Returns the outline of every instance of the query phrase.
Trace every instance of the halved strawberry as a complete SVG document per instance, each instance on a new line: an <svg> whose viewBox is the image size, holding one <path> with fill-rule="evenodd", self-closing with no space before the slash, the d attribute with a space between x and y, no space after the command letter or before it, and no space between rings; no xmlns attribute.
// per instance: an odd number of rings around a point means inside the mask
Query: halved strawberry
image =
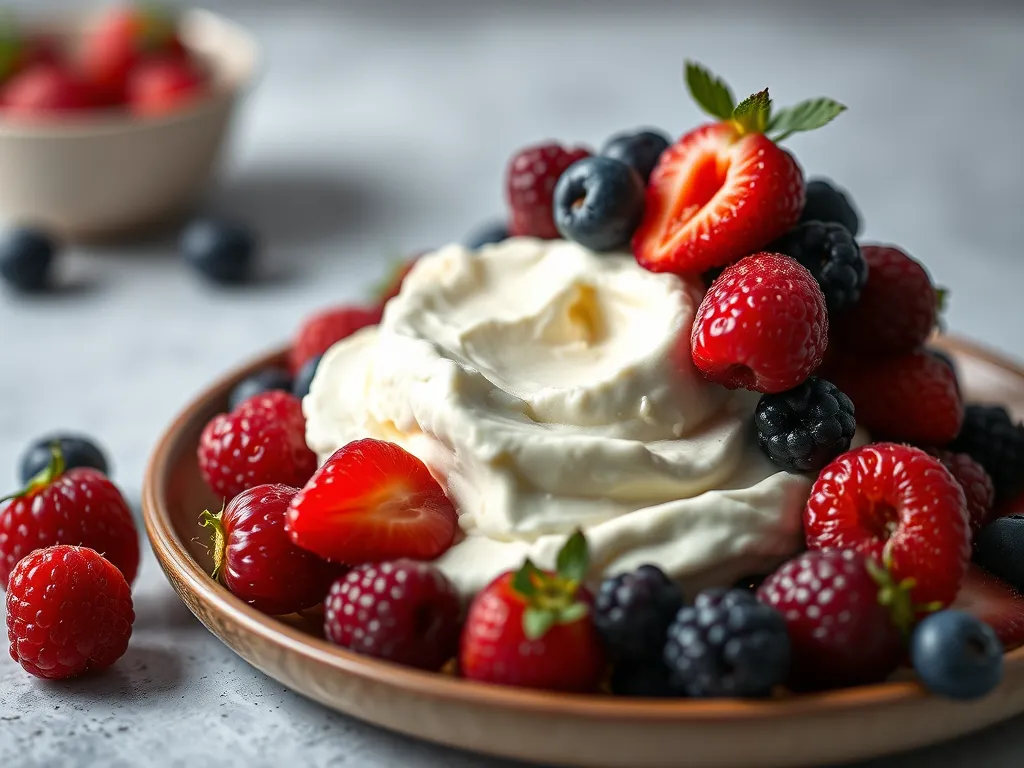
<svg viewBox="0 0 1024 768"><path fill-rule="evenodd" d="M951 607L965 611L984 621L992 627L1007 651L1024 644L1024 597L1009 585L973 563L969 568L959 594Z"/></svg>
<svg viewBox="0 0 1024 768"><path fill-rule="evenodd" d="M363 439L348 444L337 451L324 463L292 501L288 509L286 526L294 543L327 559L351 565L404 558L427 560L437 557L451 546L458 523L457 513L440 486L420 460L394 444L372 439Z"/></svg>
<svg viewBox="0 0 1024 768"><path fill-rule="evenodd" d="M772 115L767 89L736 105L729 87L692 62L687 67L687 83L694 98L705 111L721 120L686 134L662 154L648 184L644 218L632 239L637 261L648 270L692 274L723 266L758 250L796 224L804 207L804 178L793 156L775 143L793 132L811 130L827 123L845 108L830 99L814 99Z"/></svg>

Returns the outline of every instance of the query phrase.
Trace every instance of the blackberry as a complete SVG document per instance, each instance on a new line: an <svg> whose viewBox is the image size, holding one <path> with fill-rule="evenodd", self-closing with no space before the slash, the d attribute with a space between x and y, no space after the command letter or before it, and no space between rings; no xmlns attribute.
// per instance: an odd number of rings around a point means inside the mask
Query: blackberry
<svg viewBox="0 0 1024 768"><path fill-rule="evenodd" d="M1024 515L1015 514L993 520L975 535L973 558L974 562L1020 591L1024 589Z"/></svg>
<svg viewBox="0 0 1024 768"><path fill-rule="evenodd" d="M784 617L777 610L759 602L750 591L714 589L699 593L693 606L682 608L669 630L663 659L670 672L672 686L691 697L766 697L789 674L790 644Z"/></svg>
<svg viewBox="0 0 1024 768"><path fill-rule="evenodd" d="M868 276L868 266L859 246L848 229L841 224L832 222L808 221L798 225L769 246L767 250L783 253L795 259L810 271L822 289L830 312L841 312L857 303Z"/></svg>
<svg viewBox="0 0 1024 768"><path fill-rule="evenodd" d="M966 406L963 424L957 438L948 446L950 450L968 454L980 464L989 473L995 489L997 500L1004 500L1014 495L1020 490L1024 476L1024 424L1014 422L1004 407L971 404Z"/></svg>
<svg viewBox="0 0 1024 768"><path fill-rule="evenodd" d="M806 186L805 193L806 203L799 222L814 221L835 222L841 224L854 236L859 235L860 225L859 216L845 192L823 179L813 179Z"/></svg>
<svg viewBox="0 0 1024 768"><path fill-rule="evenodd" d="M681 695L672 687L669 671L661 659L640 661L628 661L617 664L613 670L610 680L610 688L612 693L619 696L653 698L667 698Z"/></svg>
<svg viewBox="0 0 1024 768"><path fill-rule="evenodd" d="M667 629L684 603L681 591L660 569L652 565L642 565L635 571L604 579L595 601L594 620L610 657L622 660L649 660L659 658L664 648Z"/></svg>
<svg viewBox="0 0 1024 768"><path fill-rule="evenodd" d="M812 376L795 388L779 393L762 395L755 409L754 421L761 450L775 463L786 468L806 472L819 470L836 457L849 449L856 427L853 402L831 382Z"/></svg>

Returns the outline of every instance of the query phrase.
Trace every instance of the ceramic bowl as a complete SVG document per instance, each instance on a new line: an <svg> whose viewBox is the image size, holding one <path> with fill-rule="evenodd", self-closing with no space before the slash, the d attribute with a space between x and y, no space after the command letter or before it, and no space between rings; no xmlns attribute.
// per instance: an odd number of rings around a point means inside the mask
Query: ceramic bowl
<svg viewBox="0 0 1024 768"><path fill-rule="evenodd" d="M0 116L0 216L10 222L39 224L73 239L124 235L168 220L183 212L215 171L239 97L254 76L258 55L256 41L237 25L207 11L189 11L181 16L182 42L210 67L212 81L211 92L193 104L167 115L141 119L119 111L99 111L60 121L26 122ZM60 36L84 32L85 22L42 26Z"/></svg>
<svg viewBox="0 0 1024 768"><path fill-rule="evenodd" d="M146 528L157 557L175 591L194 614L238 655L277 681L329 707L374 724L436 742L495 755L524 759L547 765L621 766L641 768L660 766L808 766L861 759L929 744L973 731L1024 711L1024 647L1008 653L1001 687L982 700L958 703L927 694L912 680L768 701L702 700L634 700L602 696L567 695L493 686L412 670L351 653L324 640L314 617L268 618L237 599L208 576L211 564L199 537L198 516L203 509L220 506L199 476L196 457L197 440L206 421L224 409L232 386L255 369L284 362L283 351L255 361L213 384L176 418L158 442L146 474L143 499ZM940 345L955 356L968 397L1005 403L1024 415L1024 369L963 341L945 340Z"/></svg>

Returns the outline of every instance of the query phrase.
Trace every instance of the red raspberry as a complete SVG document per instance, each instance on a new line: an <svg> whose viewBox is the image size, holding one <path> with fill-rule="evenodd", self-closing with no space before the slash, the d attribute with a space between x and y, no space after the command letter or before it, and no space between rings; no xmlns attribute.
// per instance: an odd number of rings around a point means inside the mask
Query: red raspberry
<svg viewBox="0 0 1024 768"><path fill-rule="evenodd" d="M293 341L289 356L289 366L293 375L297 374L305 363L322 355L333 345L364 327L380 323L383 305L371 308L361 307L340 307L324 311L307 318L300 327Z"/></svg>
<svg viewBox="0 0 1024 768"><path fill-rule="evenodd" d="M827 345L828 319L823 293L811 273L792 258L778 254L760 253L745 258L725 270L709 289L698 309L692 331L691 342L693 361L706 378L731 389L739 387L769 393L785 391L803 382L821 363Z"/></svg>
<svg viewBox="0 0 1024 768"><path fill-rule="evenodd" d="M131 511L117 487L99 470L83 467L64 471L64 461L59 451L55 451L49 467L30 482L27 489L0 508L0 584L4 584L19 560L38 549L58 544L86 546L101 552L119 569L129 583L135 580L140 558L138 535Z"/></svg>
<svg viewBox="0 0 1024 768"><path fill-rule="evenodd" d="M276 483L300 487L311 477L317 466L316 456L305 444L305 424L300 400L280 390L257 395L245 401L232 412L215 416L202 431L197 454L201 473L209 486L219 497L232 498L245 490L261 484Z"/></svg>
<svg viewBox="0 0 1024 768"><path fill-rule="evenodd" d="M877 354L892 354L912 351L924 343L935 328L939 303L936 290L922 265L897 248L873 245L862 247L862 253L868 265L868 279L858 302L845 313L836 318L835 337L842 347L853 351Z"/></svg>
<svg viewBox="0 0 1024 768"><path fill-rule="evenodd" d="M299 489L287 486L267 484L248 489L232 499L220 513L204 512L201 519L203 525L214 529L212 552L215 567L214 575L236 596L258 610L271 615L289 614L307 609L322 602L332 582L341 569L292 543L285 528L285 515L288 505Z"/></svg>
<svg viewBox="0 0 1024 768"><path fill-rule="evenodd" d="M37 551L22 559L11 574L7 597L7 624L11 657L33 676L49 679L63 679L110 666L126 652L132 631L134 616L130 587L120 571L111 563L92 549L65 545L58 545Z"/></svg>
<svg viewBox="0 0 1024 768"><path fill-rule="evenodd" d="M461 602L455 588L440 571L426 563L403 559L397 561L358 566L334 583L325 602L325 634L332 642L354 651L408 666L437 671L456 654L460 629Z"/></svg>
<svg viewBox="0 0 1024 768"><path fill-rule="evenodd" d="M560 235L554 222L553 207L553 193L555 185L564 171L575 162L591 155L590 150L580 147L568 148L553 142L526 147L512 157L507 168L506 181L507 199L511 210L509 233L513 236L529 236L547 239L558 239Z"/></svg>
<svg viewBox="0 0 1024 768"><path fill-rule="evenodd" d="M945 362L924 350L897 356L863 359L843 357L828 364L822 373L854 402L858 423L870 430L875 437L920 444L945 445L958 436L964 417L964 409L955 373Z"/></svg>
<svg viewBox="0 0 1024 768"><path fill-rule="evenodd" d="M970 523L971 533L975 534L989 522L992 516L995 496L994 488L991 478L983 467L967 454L931 448L927 452L940 460L943 465L948 469L964 491Z"/></svg>
<svg viewBox="0 0 1024 768"><path fill-rule="evenodd" d="M938 603L945 607L956 597L970 558L970 532L965 497L960 485L938 460L919 449L891 443L876 443L845 453L823 469L813 487L803 518L807 547L817 549L832 548L851 549L886 565L897 583L912 579L911 592L916 604Z"/></svg>
<svg viewBox="0 0 1024 768"><path fill-rule="evenodd" d="M880 565L851 550L826 549L808 551L786 563L764 581L757 593L759 600L777 609L785 619L792 649L789 686L797 690L824 689L873 683L885 679L900 663L905 650L900 625L908 627L914 616L907 592L895 585Z"/></svg>

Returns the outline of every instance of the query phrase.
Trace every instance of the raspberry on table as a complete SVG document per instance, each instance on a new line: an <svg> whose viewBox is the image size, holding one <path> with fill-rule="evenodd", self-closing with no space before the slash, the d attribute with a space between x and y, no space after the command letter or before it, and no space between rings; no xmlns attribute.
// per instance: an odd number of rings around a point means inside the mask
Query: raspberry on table
<svg viewBox="0 0 1024 768"><path fill-rule="evenodd" d="M334 582L325 603L325 633L329 640L353 651L404 665L433 671L439 669L456 654L459 642L461 603L457 591L444 575L428 563L404 559L391 562L358 566Z"/></svg>
<svg viewBox="0 0 1024 768"><path fill-rule="evenodd" d="M806 202L800 218L801 223L810 221L833 222L840 224L854 236L858 235L860 230L859 215L845 192L826 179L813 179L808 181L805 192Z"/></svg>
<svg viewBox="0 0 1024 768"><path fill-rule="evenodd" d="M850 447L856 428L856 423L853 403L829 381L812 376L802 384L786 392L762 395L755 409L754 420L760 448L772 461L783 467L803 472L817 471Z"/></svg>
<svg viewBox="0 0 1024 768"><path fill-rule="evenodd" d="M992 479L998 501L1003 501L1013 496L1024 487L1024 423L1013 420L1005 407L992 405L970 404L965 407L962 427L950 446L951 450L968 454L984 467Z"/></svg>
<svg viewBox="0 0 1024 768"><path fill-rule="evenodd" d="M31 553L20 561L11 574L7 596L7 625L11 657L33 676L49 679L63 679L110 666L126 652L131 634L134 614L130 588L120 570L94 550L85 547L57 545Z"/></svg>
<svg viewBox="0 0 1024 768"><path fill-rule="evenodd" d="M784 618L780 612L760 602L747 590L712 589L698 594L693 606L683 607L669 629L663 658L670 672L672 685L686 695L694 697L760 697L769 695L773 688L785 680L790 664L790 643Z"/></svg>
<svg viewBox="0 0 1024 768"><path fill-rule="evenodd" d="M523 148L510 159L506 174L506 197L511 210L508 228L510 236L530 236L545 239L558 239L559 233L554 217L553 199L555 186L564 171L575 162L591 155L590 150L580 147L565 147L553 141Z"/></svg>
<svg viewBox="0 0 1024 768"><path fill-rule="evenodd" d="M800 224L770 245L768 250L785 254L795 259L810 271L822 289L830 313L842 312L856 304L868 279L868 265L858 245L850 231L841 224L821 221L809 221Z"/></svg>
<svg viewBox="0 0 1024 768"><path fill-rule="evenodd" d="M616 660L629 660L660 659L665 645L667 629L684 603L682 591L655 565L643 565L634 571L607 578L601 584L594 604L594 622L609 654Z"/></svg>

